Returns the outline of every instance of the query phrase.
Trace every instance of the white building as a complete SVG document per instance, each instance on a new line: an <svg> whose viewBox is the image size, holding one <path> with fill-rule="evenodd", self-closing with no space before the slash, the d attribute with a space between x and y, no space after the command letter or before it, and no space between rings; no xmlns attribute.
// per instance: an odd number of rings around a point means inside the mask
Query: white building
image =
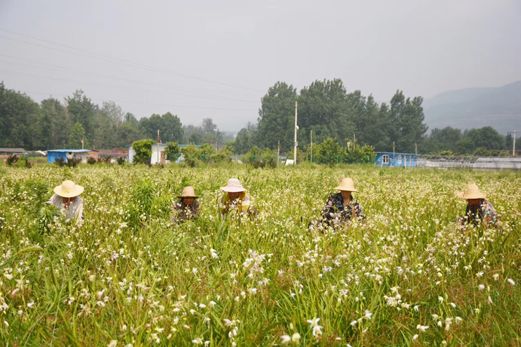
<svg viewBox="0 0 521 347"><path fill-rule="evenodd" d="M167 162L166 157L166 150L167 144L157 143L152 145L152 149L151 162L152 165L159 164L164 164Z"/></svg>

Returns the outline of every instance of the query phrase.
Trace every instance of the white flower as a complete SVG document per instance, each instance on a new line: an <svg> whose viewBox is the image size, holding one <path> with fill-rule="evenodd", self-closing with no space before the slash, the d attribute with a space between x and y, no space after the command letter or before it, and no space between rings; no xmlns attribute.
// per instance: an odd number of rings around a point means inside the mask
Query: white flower
<svg viewBox="0 0 521 347"><path fill-rule="evenodd" d="M203 339L199 337L192 340L192 342L193 344L198 345L202 345L203 343Z"/></svg>
<svg viewBox="0 0 521 347"><path fill-rule="evenodd" d="M213 259L218 259L219 257L219 256L216 250L212 248L211 250L210 248L210 254Z"/></svg>
<svg viewBox="0 0 521 347"><path fill-rule="evenodd" d="M485 289L485 285L481 284L479 284L478 287L479 290L481 291Z"/></svg>
<svg viewBox="0 0 521 347"><path fill-rule="evenodd" d="M117 340L111 340L107 347L116 347L117 345Z"/></svg>
<svg viewBox="0 0 521 347"><path fill-rule="evenodd" d="M292 336L291 338L292 342L297 343L299 342L301 337L299 333L297 332L295 332Z"/></svg>
<svg viewBox="0 0 521 347"><path fill-rule="evenodd" d="M498 275L497 273L493 275L493 278L496 282L499 278L499 273Z"/></svg>
<svg viewBox="0 0 521 347"><path fill-rule="evenodd" d="M514 280L510 278L509 279L508 277L507 282L513 286L516 284Z"/></svg>
<svg viewBox="0 0 521 347"><path fill-rule="evenodd" d="M425 332L429 327L430 326L419 325L418 324L416 328L421 332Z"/></svg>
<svg viewBox="0 0 521 347"><path fill-rule="evenodd" d="M419 335L417 334L416 334L412 337L413 341L414 341L418 339Z"/></svg>
<svg viewBox="0 0 521 347"><path fill-rule="evenodd" d="M366 310L364 315L364 319L365 318L368 320L370 320L372 316L372 313L368 310Z"/></svg>
<svg viewBox="0 0 521 347"><path fill-rule="evenodd" d="M289 344L291 341L291 337L288 335L283 335L279 338L281 338L281 344Z"/></svg>
<svg viewBox="0 0 521 347"><path fill-rule="evenodd" d="M312 329L312 335L316 337L316 336L320 336L322 333L322 326L319 325L320 318L314 318L312 319L307 321Z"/></svg>

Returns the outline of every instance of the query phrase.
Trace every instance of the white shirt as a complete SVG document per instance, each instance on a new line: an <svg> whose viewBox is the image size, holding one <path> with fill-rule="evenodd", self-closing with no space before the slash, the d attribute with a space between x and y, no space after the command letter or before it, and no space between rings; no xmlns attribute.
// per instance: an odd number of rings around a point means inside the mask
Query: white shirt
<svg viewBox="0 0 521 347"><path fill-rule="evenodd" d="M55 194L49 199L48 203L58 208L67 220L75 219L78 226L82 225L83 221L83 200L79 196L74 199L67 208L64 207L63 202L63 197Z"/></svg>

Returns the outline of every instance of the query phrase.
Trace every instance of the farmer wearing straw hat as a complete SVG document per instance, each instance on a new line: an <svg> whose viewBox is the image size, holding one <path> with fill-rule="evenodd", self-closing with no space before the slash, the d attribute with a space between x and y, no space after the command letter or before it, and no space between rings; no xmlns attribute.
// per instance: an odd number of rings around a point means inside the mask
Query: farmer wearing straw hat
<svg viewBox="0 0 521 347"><path fill-rule="evenodd" d="M226 215L232 210L237 212L240 214L244 214L253 215L255 211L251 203L251 199L245 188L242 185L238 178L230 178L227 183L228 184L220 189L224 192L219 202L219 208L222 215Z"/></svg>
<svg viewBox="0 0 521 347"><path fill-rule="evenodd" d="M173 208L173 212L172 223L179 223L188 220L193 219L197 217L199 212L199 204L197 200L198 197L195 193L195 189L191 186L184 187L180 196L178 196L179 200L174 204Z"/></svg>
<svg viewBox="0 0 521 347"><path fill-rule="evenodd" d="M351 178L346 177L341 179L339 184L335 189L340 192L330 195L322 211L322 221L328 225L335 224L339 224L347 222L354 217L361 219L364 217L362 206L354 200L352 193L357 191Z"/></svg>
<svg viewBox="0 0 521 347"><path fill-rule="evenodd" d="M475 227L481 223L485 226L491 224L495 225L497 222L497 214L493 206L486 198L486 194L480 191L477 185L473 183L469 183L463 192L457 193L457 196L463 199L467 200L467 204L465 216L459 219L462 224L473 224Z"/></svg>
<svg viewBox="0 0 521 347"><path fill-rule="evenodd" d="M58 208L68 221L70 220L74 220L79 227L83 222L83 201L79 195L84 191L84 187L80 186L69 180L64 180L62 184L54 188L54 195L49 199L48 203Z"/></svg>

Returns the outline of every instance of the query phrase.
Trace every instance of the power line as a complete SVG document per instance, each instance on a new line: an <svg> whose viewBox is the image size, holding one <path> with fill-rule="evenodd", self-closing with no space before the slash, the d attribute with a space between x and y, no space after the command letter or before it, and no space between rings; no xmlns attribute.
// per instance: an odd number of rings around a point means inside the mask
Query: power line
<svg viewBox="0 0 521 347"><path fill-rule="evenodd" d="M258 104L258 101L235 98L217 95L212 95L212 97L206 97L182 92L180 93L181 88L176 88L169 86L166 87L144 82L143 81L119 77L119 76L99 74L99 73L86 70L82 70L74 69L80 73L87 74L90 76L97 76L104 79L113 80L117 80L134 84L140 87L145 86L163 91L166 90L175 91L177 94L182 96L204 100L210 100L215 101L215 98L219 100L223 100L256 104ZM8 55L0 54L0 61L3 60L8 62L12 64L20 64L30 66L39 66L54 69L58 71L69 72L66 66L46 63L42 62L23 62L24 58L20 58ZM78 80L78 83L84 83L84 82ZM9 59L13 59L10 62Z"/></svg>
<svg viewBox="0 0 521 347"><path fill-rule="evenodd" d="M7 36L0 36L2 38L18 42L22 42L31 45L35 45L50 49L56 49L56 48L75 51L111 62L116 64L123 63L149 71L163 72L167 72L182 78L194 80L211 84L219 85L230 88L251 91L257 93L263 93L265 92L245 86L242 86L208 79L197 76L182 73L166 68L160 68L145 64L139 63L126 59L111 57L92 52L84 49L75 47L54 41L49 40L26 34L14 32L0 27L0 31L12 35L28 38L36 42L31 42L26 40L14 39Z"/></svg>

